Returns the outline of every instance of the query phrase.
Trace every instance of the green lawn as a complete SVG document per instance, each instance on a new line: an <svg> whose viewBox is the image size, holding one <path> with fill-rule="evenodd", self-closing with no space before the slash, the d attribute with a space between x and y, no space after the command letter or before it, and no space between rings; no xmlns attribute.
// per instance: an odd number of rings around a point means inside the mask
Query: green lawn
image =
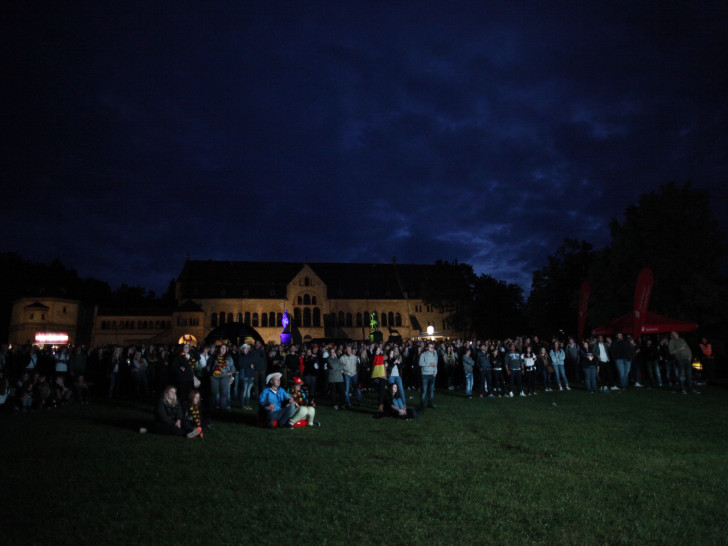
<svg viewBox="0 0 728 546"><path fill-rule="evenodd" d="M149 419L152 411L128 403L75 405L18 416L2 415L2 508L0 532L2 544L380 544L531 543L612 544L726 544L728 521L725 496L728 491L728 390L716 387L697 395L680 396L665 390L636 389L617 394L588 394L583 391L543 393L531 398L465 400L460 393L437 392L438 408L411 422L372 418L376 401L368 393L364 409L348 412L319 407L317 415L323 427L272 431L254 426L251 415L236 409L201 439L187 440L136 432Z"/></svg>

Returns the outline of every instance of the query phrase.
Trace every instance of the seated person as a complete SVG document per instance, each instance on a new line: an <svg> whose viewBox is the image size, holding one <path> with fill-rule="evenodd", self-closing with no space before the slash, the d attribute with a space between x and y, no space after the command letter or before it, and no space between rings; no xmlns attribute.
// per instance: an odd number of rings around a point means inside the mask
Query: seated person
<svg viewBox="0 0 728 546"><path fill-rule="evenodd" d="M52 390L51 399L51 403L55 406L63 404L71 400L74 392L65 385L64 377L62 375L58 375L55 379Z"/></svg>
<svg viewBox="0 0 728 546"><path fill-rule="evenodd" d="M77 401L83 404L87 404L89 400L88 394L90 385L85 379L83 374L78 374L73 383L73 391Z"/></svg>
<svg viewBox="0 0 728 546"><path fill-rule="evenodd" d="M201 408L201 397L200 393L197 389L193 389L189 394L184 416L186 424L183 428L188 429L193 429L200 428L200 432L203 428L209 428L210 425L208 420L203 418ZM201 431L198 436L203 439L203 434Z"/></svg>
<svg viewBox="0 0 728 546"><path fill-rule="evenodd" d="M389 392L387 398L386 408L390 411L392 416L395 417L405 419L411 419L416 418L416 413L410 408L408 408L400 395L398 391L398 383L391 383Z"/></svg>
<svg viewBox="0 0 728 546"><path fill-rule="evenodd" d="M201 428L194 428L191 423L183 419L183 411L177 399L177 389L173 386L167 386L164 391L158 403L155 415L156 421L156 431L160 434L183 436L190 438L194 438L200 434Z"/></svg>
<svg viewBox="0 0 728 546"><path fill-rule="evenodd" d="M259 399L259 406L261 411L261 415L266 418L266 424L267 428L274 428L274 422L277 421L277 426L282 427L291 428L292 426L288 421L296 410L296 407L288 393L280 386L282 374L277 372L267 375L266 380L267 387L261 392ZM289 402L287 406L283 407L283 402Z"/></svg>
<svg viewBox="0 0 728 546"><path fill-rule="evenodd" d="M319 422L314 420L315 412L315 408L313 404L309 405L306 393L302 391L303 380L297 376L293 378L294 383L291 395L291 402L297 408L289 420L289 424L293 425L299 421L306 420L308 426L320 426Z"/></svg>

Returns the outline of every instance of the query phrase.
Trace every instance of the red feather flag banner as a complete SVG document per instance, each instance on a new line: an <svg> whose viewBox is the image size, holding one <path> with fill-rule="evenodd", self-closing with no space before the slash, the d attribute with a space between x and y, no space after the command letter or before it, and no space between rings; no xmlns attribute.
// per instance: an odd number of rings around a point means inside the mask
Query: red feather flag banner
<svg viewBox="0 0 728 546"><path fill-rule="evenodd" d="M585 326L587 312L590 295L590 285L588 281L584 281L581 286L579 294L578 309L578 338L581 342L583 339L583 334Z"/></svg>
<svg viewBox="0 0 728 546"><path fill-rule="evenodd" d="M646 317L654 281L653 273L650 268L643 268L640 272L636 283L633 308L633 326L632 331L635 339L639 340L642 333L642 327Z"/></svg>

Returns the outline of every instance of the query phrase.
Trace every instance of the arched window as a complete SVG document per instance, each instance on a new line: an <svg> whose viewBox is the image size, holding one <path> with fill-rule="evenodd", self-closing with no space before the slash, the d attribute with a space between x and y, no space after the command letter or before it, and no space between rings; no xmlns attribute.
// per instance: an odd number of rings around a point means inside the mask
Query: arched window
<svg viewBox="0 0 728 546"><path fill-rule="evenodd" d="M218 326L218 314L215 312L214 311L211 315L211 327L215 328L216 327Z"/></svg>
<svg viewBox="0 0 728 546"><path fill-rule="evenodd" d="M387 313L385 312L384 311L381 315L381 325L383 326L387 326Z"/></svg>
<svg viewBox="0 0 728 546"><path fill-rule="evenodd" d="M283 314L281 313L277 313L276 318L275 325L278 326L282 326L282 320Z"/></svg>
<svg viewBox="0 0 728 546"><path fill-rule="evenodd" d="M351 327L353 324L353 320L352 313L348 312L350 313L347 313L345 318L347 327Z"/></svg>
<svg viewBox="0 0 728 546"><path fill-rule="evenodd" d="M253 313L252 316L252 326L254 327L258 327L259 325L259 317L258 313Z"/></svg>
<svg viewBox="0 0 728 546"><path fill-rule="evenodd" d="M310 287L310 279L307 277L305 277L304 281L304 285L308 287L309 285Z"/></svg>
<svg viewBox="0 0 728 546"><path fill-rule="evenodd" d="M394 324L394 313L390 311L388 314L388 322L389 326L393 326Z"/></svg>
<svg viewBox="0 0 728 546"><path fill-rule="evenodd" d="M302 323L302 312L300 308L296 307L295 309L294 307L294 325L298 327L300 327Z"/></svg>
<svg viewBox="0 0 728 546"><path fill-rule="evenodd" d="M303 297L303 304L306 305L310 305L311 303L311 297L309 294L305 294Z"/></svg>
<svg viewBox="0 0 728 546"><path fill-rule="evenodd" d="M345 316L343 311L340 311L338 314L338 326L339 326L343 327L345 324Z"/></svg>
<svg viewBox="0 0 728 546"><path fill-rule="evenodd" d="M271 327L275 327L276 325L276 316L275 312L270 312L269 315L269 326ZM280 318L278 324L280 324L280 320L282 320Z"/></svg>
<svg viewBox="0 0 728 546"><path fill-rule="evenodd" d="M312 305L317 305L317 300L316 296L312 296L311 301Z"/></svg>
<svg viewBox="0 0 728 546"><path fill-rule="evenodd" d="M306 327L310 327L311 325L311 312L310 308L306 307L303 311L303 326Z"/></svg>
<svg viewBox="0 0 728 546"><path fill-rule="evenodd" d="M395 316L395 326L402 326L402 320L401 315L400 313L396 313Z"/></svg>
<svg viewBox="0 0 728 546"><path fill-rule="evenodd" d="M237 316L237 321L238 323L242 323L243 321L243 317L242 313L238 313Z"/></svg>
<svg viewBox="0 0 728 546"><path fill-rule="evenodd" d="M261 316L261 327L268 327L268 314L266 313L262 313Z"/></svg>
<svg viewBox="0 0 728 546"><path fill-rule="evenodd" d="M224 312L220 312L219 315L219 324L222 325L225 323L225 316L226 316Z"/></svg>
<svg viewBox="0 0 728 546"><path fill-rule="evenodd" d="M356 315L356 325L357 327L361 327L363 326L362 313L358 312Z"/></svg>
<svg viewBox="0 0 728 546"><path fill-rule="evenodd" d="M227 316L227 321L228 323L232 323L233 321L233 315L232 313L228 313Z"/></svg>
<svg viewBox="0 0 728 546"><path fill-rule="evenodd" d="M321 325L321 312L319 308L314 308L313 311L313 326L316 327L320 327Z"/></svg>
<svg viewBox="0 0 728 546"><path fill-rule="evenodd" d="M250 325L251 321L251 315L249 311L244 313L244 324L249 325Z"/></svg>
<svg viewBox="0 0 728 546"><path fill-rule="evenodd" d="M303 304L303 300L302 296L298 296L297 298L297 302L300 306L301 305Z"/></svg>

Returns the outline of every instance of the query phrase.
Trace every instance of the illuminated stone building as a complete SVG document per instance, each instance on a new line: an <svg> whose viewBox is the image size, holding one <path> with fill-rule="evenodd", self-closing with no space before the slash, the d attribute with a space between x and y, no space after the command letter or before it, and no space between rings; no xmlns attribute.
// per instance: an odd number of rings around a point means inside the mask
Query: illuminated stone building
<svg viewBox="0 0 728 546"><path fill-rule="evenodd" d="M443 314L427 306L422 300L422 284L435 266L391 263L384 264L194 261L188 259L177 281L176 296L178 303L192 301L200 306L204 314L201 329L207 332L225 323L240 322L250 325L268 342L280 342L282 313L288 312L302 339L332 338L369 339L369 315L375 312L385 340L396 331L404 340L419 335L430 325L443 334Z"/></svg>
<svg viewBox="0 0 728 546"><path fill-rule="evenodd" d="M73 340L77 338L80 303L76 300L47 297L40 298L22 298L15 301L12 308L9 335L8 339L11 344L47 343L52 344L64 339Z"/></svg>
<svg viewBox="0 0 728 546"><path fill-rule="evenodd" d="M71 343L85 343L76 334L78 329L90 330L90 345L176 344L183 335L192 336L200 342L217 327L231 323L243 323L255 329L266 342L279 343L284 311L290 315L296 335L303 341L325 338L369 339L371 314L375 312L384 341L397 335L406 340L421 335L432 325L439 335L451 335L444 328L444 314L426 305L422 299L422 285L435 266L414 264L360 264L283 262L201 261L187 260L176 282L176 307L169 309L123 310L96 306L87 326L81 326L78 320L78 302L71 300L19 300L14 308L10 342L26 343L32 340L42 321L45 330L56 328L68 332Z"/></svg>

